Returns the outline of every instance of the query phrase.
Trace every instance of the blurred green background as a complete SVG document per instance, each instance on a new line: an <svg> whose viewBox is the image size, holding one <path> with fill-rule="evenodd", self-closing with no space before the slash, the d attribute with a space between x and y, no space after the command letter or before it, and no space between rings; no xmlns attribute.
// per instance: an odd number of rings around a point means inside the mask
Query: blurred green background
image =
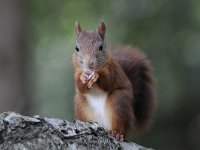
<svg viewBox="0 0 200 150"><path fill-rule="evenodd" d="M0 0L0 112L11 110L19 112L23 114L32 115L38 114L42 116L57 117L70 120L74 118L73 111L73 104L74 86L71 56L74 50L75 44L74 24L78 19L83 29L93 29L97 27L100 19L104 19L107 27L106 39L109 46L120 45L133 45L143 50L151 60L155 77L157 90L157 101L158 105L154 123L151 130L134 141L140 144L157 149L168 150L185 150L192 149L196 150L200 149L200 40L200 1L194 0L92 0L58 0L27 0Z"/></svg>

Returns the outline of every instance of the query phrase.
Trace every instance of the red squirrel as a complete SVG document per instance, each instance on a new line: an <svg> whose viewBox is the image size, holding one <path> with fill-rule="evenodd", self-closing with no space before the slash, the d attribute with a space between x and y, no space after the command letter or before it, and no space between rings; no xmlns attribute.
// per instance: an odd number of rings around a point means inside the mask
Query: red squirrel
<svg viewBox="0 0 200 150"><path fill-rule="evenodd" d="M106 28L105 24L102 20L97 28L97 29L89 31L82 29L77 21L75 25L76 39L76 45L72 60L73 64L75 84L76 85L74 102L76 119L84 121L96 121L108 131L112 132L117 138L122 140L127 137L134 136L144 131L144 129L148 128L152 120L155 105L154 94L154 84L152 75L152 71L150 63L145 54L135 48L129 47L119 47L112 51L106 48L105 37Z"/></svg>

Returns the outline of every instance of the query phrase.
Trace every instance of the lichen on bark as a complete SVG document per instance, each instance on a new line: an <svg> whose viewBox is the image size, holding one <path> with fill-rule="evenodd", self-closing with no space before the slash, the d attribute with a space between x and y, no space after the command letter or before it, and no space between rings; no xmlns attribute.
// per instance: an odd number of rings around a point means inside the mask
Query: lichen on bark
<svg viewBox="0 0 200 150"><path fill-rule="evenodd" d="M94 122L83 122L76 120L71 122L55 118L48 118L44 117L44 118L37 116L31 117L25 116L12 112L7 112L0 114L0 150L22 150L20 149L28 150L44 150L48 149L51 150L64 149L68 150L75 149L106 149L121 149L140 150L144 150L148 149L132 142L121 142L117 140L111 135L106 132L105 129Z"/></svg>

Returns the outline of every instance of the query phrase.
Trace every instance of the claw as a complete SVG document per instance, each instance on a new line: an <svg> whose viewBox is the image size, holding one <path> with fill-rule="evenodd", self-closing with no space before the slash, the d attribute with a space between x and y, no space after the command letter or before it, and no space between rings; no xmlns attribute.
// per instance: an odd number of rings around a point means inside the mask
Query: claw
<svg viewBox="0 0 200 150"><path fill-rule="evenodd" d="M120 134L115 131L110 130L110 131L107 132L116 138L116 139L120 141L124 141L124 135L122 134Z"/></svg>
<svg viewBox="0 0 200 150"><path fill-rule="evenodd" d="M121 134L116 134L116 139L120 141L124 141L124 136Z"/></svg>
<svg viewBox="0 0 200 150"><path fill-rule="evenodd" d="M93 72L88 76L88 80L89 80L94 77L95 72Z"/></svg>
<svg viewBox="0 0 200 150"><path fill-rule="evenodd" d="M88 79L88 75L84 72L82 72L80 76L80 79L83 84L86 84Z"/></svg>
<svg viewBox="0 0 200 150"><path fill-rule="evenodd" d="M89 75L88 80L89 80L88 84L88 88L91 88L92 86L97 80L99 76L97 73L93 72Z"/></svg>

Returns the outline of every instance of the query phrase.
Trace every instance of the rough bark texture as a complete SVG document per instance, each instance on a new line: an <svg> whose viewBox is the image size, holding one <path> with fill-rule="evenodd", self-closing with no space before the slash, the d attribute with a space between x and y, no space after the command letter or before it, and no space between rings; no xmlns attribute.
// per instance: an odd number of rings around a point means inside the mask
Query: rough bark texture
<svg viewBox="0 0 200 150"><path fill-rule="evenodd" d="M2 150L6 149L7 150L22 150L20 149L27 150L25 149L32 150L43 150L50 149L54 150L59 149L67 149L71 150L82 149L119 149L142 150L148 149L141 146L131 142L122 142L118 141L104 130L101 126L94 122L83 122L76 120L71 122L64 120L53 118L45 118L47 117L42 118L38 116L31 117L25 116L12 112L6 112L1 114L0 115L0 149Z"/></svg>

